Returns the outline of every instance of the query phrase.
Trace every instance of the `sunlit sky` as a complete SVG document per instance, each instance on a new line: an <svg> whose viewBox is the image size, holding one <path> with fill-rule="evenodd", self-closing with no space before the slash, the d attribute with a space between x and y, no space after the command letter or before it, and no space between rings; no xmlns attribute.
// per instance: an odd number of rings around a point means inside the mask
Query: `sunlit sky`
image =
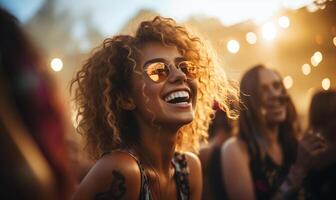
<svg viewBox="0 0 336 200"><path fill-rule="evenodd" d="M248 19L263 20L282 9L295 9L311 3L314 0L97 0L93 1L85 0L56 0L57 9L61 10L66 9L77 19L79 23L83 14L88 12L92 14L92 19L95 25L104 35L108 35L116 33L127 21L131 17L135 15L140 9L150 9L155 11L164 16L171 17L180 22L193 15L199 15L211 17L216 17L225 25L230 25L241 22ZM17 16L23 23L33 16L38 9L43 4L44 0L0 0L0 3L10 10L13 14Z"/></svg>

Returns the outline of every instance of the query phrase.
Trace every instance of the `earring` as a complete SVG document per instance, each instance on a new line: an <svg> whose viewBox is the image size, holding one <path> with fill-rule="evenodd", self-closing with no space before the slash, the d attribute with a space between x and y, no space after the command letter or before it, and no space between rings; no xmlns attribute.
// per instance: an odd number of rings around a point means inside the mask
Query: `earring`
<svg viewBox="0 0 336 200"><path fill-rule="evenodd" d="M120 107L125 110L131 111L135 109L136 107L136 106L133 101L134 100L128 99L124 100L120 100L119 103L120 101Z"/></svg>
<svg viewBox="0 0 336 200"><path fill-rule="evenodd" d="M130 111L135 109L136 107L136 105L132 102L134 101L131 102L127 105L125 110L129 110Z"/></svg>

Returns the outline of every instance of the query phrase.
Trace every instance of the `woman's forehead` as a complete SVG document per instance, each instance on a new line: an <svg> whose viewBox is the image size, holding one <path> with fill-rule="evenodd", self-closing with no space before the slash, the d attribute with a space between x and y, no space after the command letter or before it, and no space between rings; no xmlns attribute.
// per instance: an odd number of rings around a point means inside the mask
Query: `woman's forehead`
<svg viewBox="0 0 336 200"><path fill-rule="evenodd" d="M273 70L267 69L263 69L259 70L259 80L260 84L272 84L274 82L280 82L281 80L280 76L275 72Z"/></svg>
<svg viewBox="0 0 336 200"><path fill-rule="evenodd" d="M149 42L145 44L139 49L140 51L139 59L140 63L143 63L149 60L157 58L162 58L166 60L172 60L172 62L175 58L183 56L179 53L179 52L176 46L172 46L164 45L158 42Z"/></svg>

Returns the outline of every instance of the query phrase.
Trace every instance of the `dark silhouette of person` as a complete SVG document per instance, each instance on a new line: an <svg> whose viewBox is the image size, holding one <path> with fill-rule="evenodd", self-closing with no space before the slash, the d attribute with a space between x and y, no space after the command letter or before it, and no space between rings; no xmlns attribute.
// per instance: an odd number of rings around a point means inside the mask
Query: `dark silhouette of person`
<svg viewBox="0 0 336 200"><path fill-rule="evenodd" d="M310 105L309 114L309 121L310 129L315 130L320 136L324 138L327 146L326 150L319 156L314 160L313 166L307 177L304 182L305 199L314 200L318 199L321 200L328 200L335 199L336 195L336 126L336 89L330 89L326 91L319 91L315 93L313 97Z"/></svg>
<svg viewBox="0 0 336 200"><path fill-rule="evenodd" d="M0 8L0 102L0 146L2 154L1 159L1 198L6 199L69 199L73 190L72 177L68 167L68 161L66 151L64 144L64 130L62 112L60 108L53 83L46 71L41 57L36 49L21 27L16 18L4 9Z"/></svg>

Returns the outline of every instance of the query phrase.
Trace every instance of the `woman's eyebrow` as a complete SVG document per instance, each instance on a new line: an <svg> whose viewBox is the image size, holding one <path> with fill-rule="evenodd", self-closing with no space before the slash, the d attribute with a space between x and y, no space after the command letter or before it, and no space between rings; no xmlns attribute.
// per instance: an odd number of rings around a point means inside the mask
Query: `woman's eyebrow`
<svg viewBox="0 0 336 200"><path fill-rule="evenodd" d="M148 64L149 64L157 62L161 62L165 63L168 61L166 59L162 58L153 58L155 59L151 59L145 62L143 66L144 69Z"/></svg>
<svg viewBox="0 0 336 200"><path fill-rule="evenodd" d="M176 62L186 61L187 59L184 57L178 57L173 60Z"/></svg>

